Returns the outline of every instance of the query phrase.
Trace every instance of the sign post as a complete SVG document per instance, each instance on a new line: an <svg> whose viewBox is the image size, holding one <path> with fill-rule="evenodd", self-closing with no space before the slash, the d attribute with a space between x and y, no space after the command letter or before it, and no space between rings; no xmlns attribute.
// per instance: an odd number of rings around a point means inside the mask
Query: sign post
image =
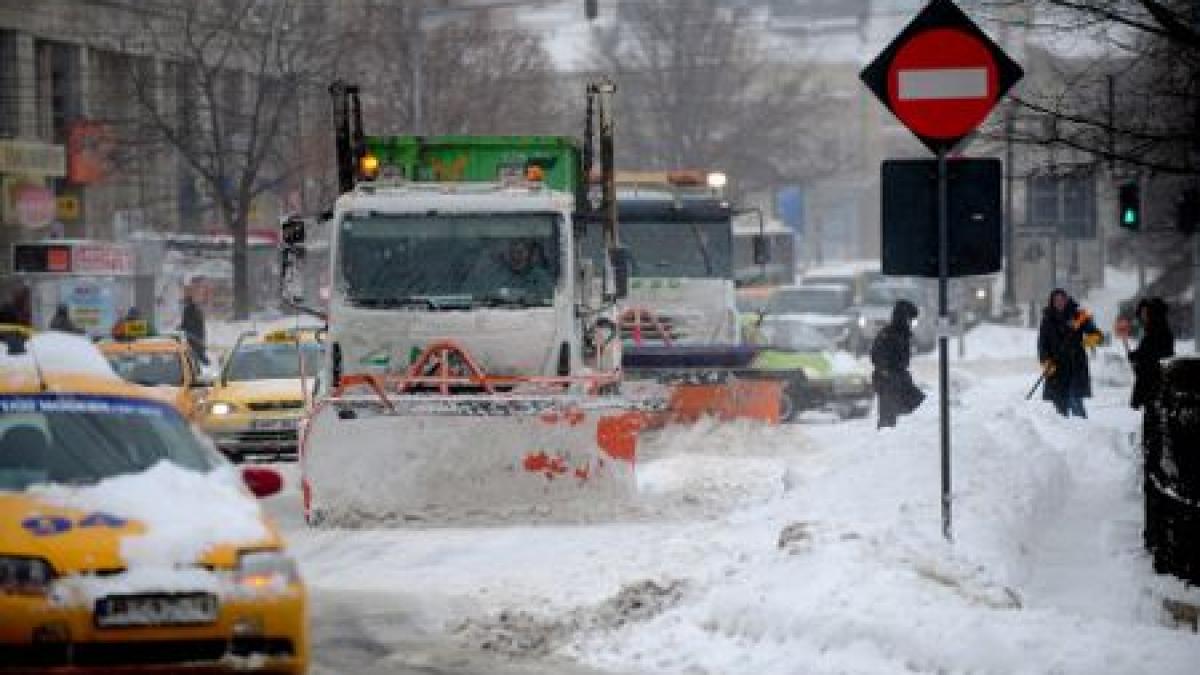
<svg viewBox="0 0 1200 675"><path fill-rule="evenodd" d="M881 101L937 158L937 196L938 324L943 327L948 324L948 286L951 270L949 255L950 236L947 155L978 128L1003 95L1022 77L1022 70L950 0L932 0L859 76ZM942 532L947 541L952 539L951 437L949 399L948 330L939 330L939 372Z"/></svg>

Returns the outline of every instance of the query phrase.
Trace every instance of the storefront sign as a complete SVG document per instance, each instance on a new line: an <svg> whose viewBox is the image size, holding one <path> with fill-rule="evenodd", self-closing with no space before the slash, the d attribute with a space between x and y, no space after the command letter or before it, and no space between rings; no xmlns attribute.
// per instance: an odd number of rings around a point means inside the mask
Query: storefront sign
<svg viewBox="0 0 1200 675"><path fill-rule="evenodd" d="M135 270L135 257L132 250L119 246L96 243L96 244L79 244L74 248L73 272L77 274L96 274L129 275L133 274Z"/></svg>
<svg viewBox="0 0 1200 675"><path fill-rule="evenodd" d="M0 174L21 174L52 177L64 177L66 173L66 154L64 146L23 141L0 140Z"/></svg>

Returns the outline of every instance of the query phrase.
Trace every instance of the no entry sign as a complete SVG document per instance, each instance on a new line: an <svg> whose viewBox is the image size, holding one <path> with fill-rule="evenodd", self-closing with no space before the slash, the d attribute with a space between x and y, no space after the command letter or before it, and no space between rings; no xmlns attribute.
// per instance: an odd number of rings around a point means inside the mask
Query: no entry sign
<svg viewBox="0 0 1200 675"><path fill-rule="evenodd" d="M1022 77L1023 71L950 0L932 0L878 57L861 72L860 77L898 119L908 127L935 154L947 152L978 127L999 100Z"/></svg>

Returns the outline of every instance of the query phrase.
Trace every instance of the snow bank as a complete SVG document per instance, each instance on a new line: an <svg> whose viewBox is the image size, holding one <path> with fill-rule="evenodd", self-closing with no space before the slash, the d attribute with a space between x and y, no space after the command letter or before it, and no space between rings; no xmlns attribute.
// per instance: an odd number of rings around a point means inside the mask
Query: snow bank
<svg viewBox="0 0 1200 675"><path fill-rule="evenodd" d="M735 514L727 525L743 542L723 558L711 558L698 565L679 560L693 591L675 607L635 628L592 631L579 637L567 651L593 665L634 672L743 673L888 673L900 672L1055 673L1194 673L1200 660L1200 643L1194 636L1162 628L1162 596L1189 593L1182 585L1154 575L1140 547L1137 459L1128 438L1138 419L1123 407L1124 390L1110 390L1091 402L1092 421L1061 419L1042 404L1021 401L1022 377L993 377L965 389L954 411L955 542L947 545L940 536L937 402L933 399L894 430L875 432L868 422L805 429L814 447L825 449L824 472L806 477L771 503Z"/></svg>

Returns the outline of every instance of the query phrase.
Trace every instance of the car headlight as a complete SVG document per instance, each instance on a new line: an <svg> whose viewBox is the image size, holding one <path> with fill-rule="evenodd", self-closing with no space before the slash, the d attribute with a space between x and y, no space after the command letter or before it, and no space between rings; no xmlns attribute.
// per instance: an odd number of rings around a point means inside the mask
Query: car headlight
<svg viewBox="0 0 1200 675"><path fill-rule="evenodd" d="M988 294L987 290L983 288L976 289L976 298L980 300L986 299Z"/></svg>
<svg viewBox="0 0 1200 675"><path fill-rule="evenodd" d="M857 321L859 328L865 328L868 322L866 316L860 316Z"/></svg>
<svg viewBox="0 0 1200 675"><path fill-rule="evenodd" d="M45 591L54 576L53 570L47 562L41 558L10 556L0 556L0 592L21 593L40 593Z"/></svg>
<svg viewBox="0 0 1200 675"><path fill-rule="evenodd" d="M232 404L225 402L216 402L209 404L209 413L216 416L221 416L230 414L235 410Z"/></svg>
<svg viewBox="0 0 1200 675"><path fill-rule="evenodd" d="M280 551L248 551L240 554L235 574L235 579L239 585L253 589L259 589L275 586L284 586L297 583L299 579L296 563L293 558Z"/></svg>

